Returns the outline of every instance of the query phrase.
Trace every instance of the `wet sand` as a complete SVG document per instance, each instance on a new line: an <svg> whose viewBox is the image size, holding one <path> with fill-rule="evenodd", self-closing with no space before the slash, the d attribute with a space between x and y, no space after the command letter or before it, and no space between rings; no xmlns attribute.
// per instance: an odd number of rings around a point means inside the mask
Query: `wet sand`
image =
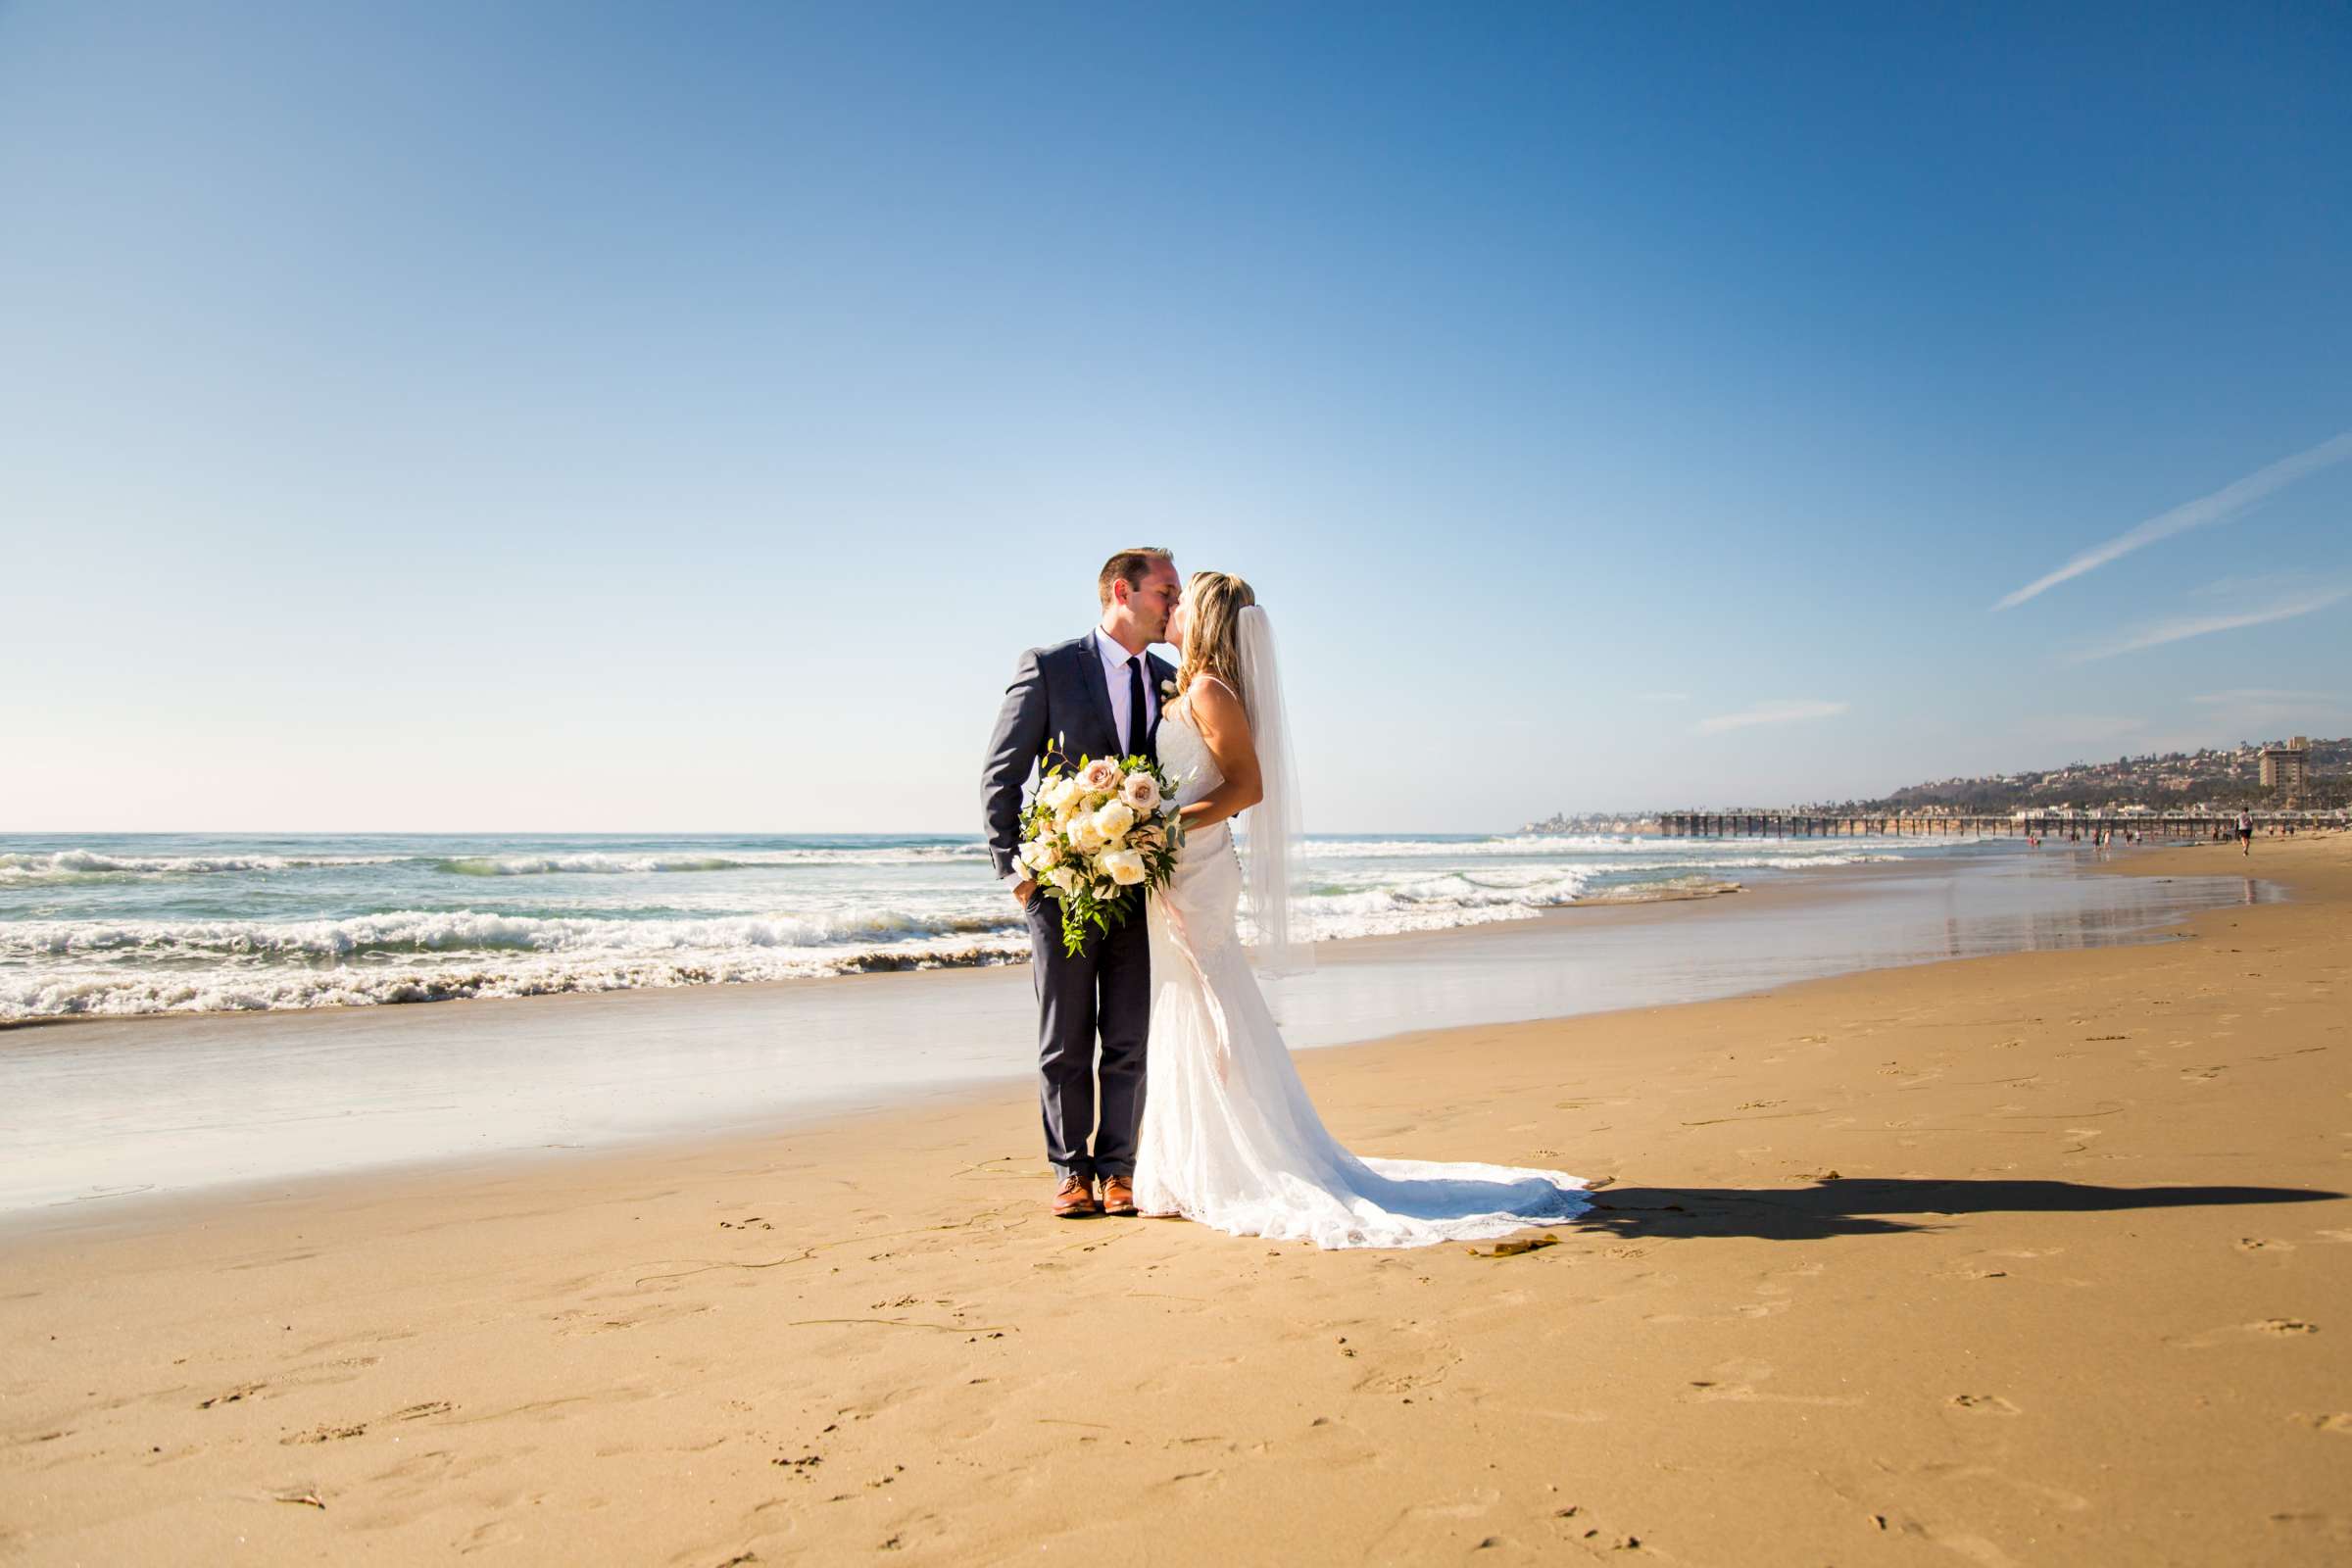
<svg viewBox="0 0 2352 1568"><path fill-rule="evenodd" d="M1016 1088L708 1144L341 1178L85 1215L0 1244L0 1558L29 1562L298 1561L783 1562L1648 1560L1682 1564L2344 1562L2352 1545L2352 838L2119 856L2119 875L2277 877L2292 900L2201 913L2166 944L2003 955L1811 981L1731 1000L1411 1036L1304 1054L1300 1067L1334 1130L1362 1152L1550 1165L1612 1181L1597 1207L1540 1250L1316 1253L1162 1222L1052 1222L1029 1098Z"/></svg>

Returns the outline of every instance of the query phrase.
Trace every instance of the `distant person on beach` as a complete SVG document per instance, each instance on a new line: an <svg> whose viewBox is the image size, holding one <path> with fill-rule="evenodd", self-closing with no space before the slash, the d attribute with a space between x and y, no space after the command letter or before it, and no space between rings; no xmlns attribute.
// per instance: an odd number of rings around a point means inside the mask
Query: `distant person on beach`
<svg viewBox="0 0 2352 1568"><path fill-rule="evenodd" d="M2241 847L2241 855L2250 857L2250 846L2254 831L2254 825L2249 812L2241 809L2238 817L2236 831Z"/></svg>

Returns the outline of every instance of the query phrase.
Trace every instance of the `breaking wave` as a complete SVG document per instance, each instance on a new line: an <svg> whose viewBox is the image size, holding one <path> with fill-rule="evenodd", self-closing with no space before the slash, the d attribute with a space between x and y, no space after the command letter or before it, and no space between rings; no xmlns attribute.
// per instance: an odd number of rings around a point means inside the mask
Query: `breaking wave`
<svg viewBox="0 0 2352 1568"><path fill-rule="evenodd" d="M268 922L238 920L157 922L48 921L0 926L0 957L67 958L96 956L149 961L354 962L423 954L516 953L616 956L816 949L1014 930L1017 922L975 916L922 916L887 910L860 914L739 916L682 920L635 920L587 917L541 917L470 910L400 911L318 921Z"/></svg>
<svg viewBox="0 0 2352 1568"><path fill-rule="evenodd" d="M153 857L120 856L82 850L50 853L0 853L0 884L220 873L269 873L303 869L395 863L401 857L283 857L263 855Z"/></svg>
<svg viewBox="0 0 2352 1568"><path fill-rule="evenodd" d="M434 860L434 869L453 874L485 877L577 874L606 875L710 872L755 869L762 867L916 865L959 861L984 862L986 847L974 842L966 844L898 846L872 849L817 848L737 853L727 855L586 853L460 857Z"/></svg>

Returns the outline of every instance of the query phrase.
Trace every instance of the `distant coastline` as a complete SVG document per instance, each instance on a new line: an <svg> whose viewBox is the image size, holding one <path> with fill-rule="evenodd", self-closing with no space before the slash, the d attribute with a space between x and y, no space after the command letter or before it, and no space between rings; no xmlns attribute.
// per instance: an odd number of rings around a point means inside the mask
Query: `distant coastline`
<svg viewBox="0 0 2352 1568"><path fill-rule="evenodd" d="M2218 814L2246 808L2315 825L2343 825L2352 809L2352 737L2317 740L2298 736L2227 748L2121 757L2110 762L2076 761L2058 768L1938 780L1910 785L1879 798L1800 803L1729 802L1701 807L1684 803L1652 809L1612 812L1562 812L1522 825L1524 834L1612 833L1630 835L1660 834L1664 816L1694 811L1734 816L1883 818L2104 815Z"/></svg>

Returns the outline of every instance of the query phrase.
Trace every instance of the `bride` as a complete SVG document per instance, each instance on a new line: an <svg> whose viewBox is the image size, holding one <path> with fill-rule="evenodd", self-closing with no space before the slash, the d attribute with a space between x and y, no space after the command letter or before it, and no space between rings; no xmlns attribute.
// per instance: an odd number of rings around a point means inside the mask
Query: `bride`
<svg viewBox="0 0 2352 1568"><path fill-rule="evenodd" d="M1481 1164L1357 1158L1329 1136L1304 1090L1237 934L1237 906L1244 880L1230 822L1248 810L1250 908L1260 965L1275 973L1307 962L1307 937L1295 926L1289 899L1297 867L1298 808L1270 626L1248 582L1227 573L1193 574L1168 626L1182 661L1157 735L1158 758L1177 784L1185 841L1173 877L1150 902L1148 917L1153 994L1135 1199L1145 1214L1184 1217L1232 1234L1312 1242L1324 1248L1416 1246L1500 1236L1534 1223L1570 1218L1588 1206L1581 1181L1559 1173Z"/></svg>

